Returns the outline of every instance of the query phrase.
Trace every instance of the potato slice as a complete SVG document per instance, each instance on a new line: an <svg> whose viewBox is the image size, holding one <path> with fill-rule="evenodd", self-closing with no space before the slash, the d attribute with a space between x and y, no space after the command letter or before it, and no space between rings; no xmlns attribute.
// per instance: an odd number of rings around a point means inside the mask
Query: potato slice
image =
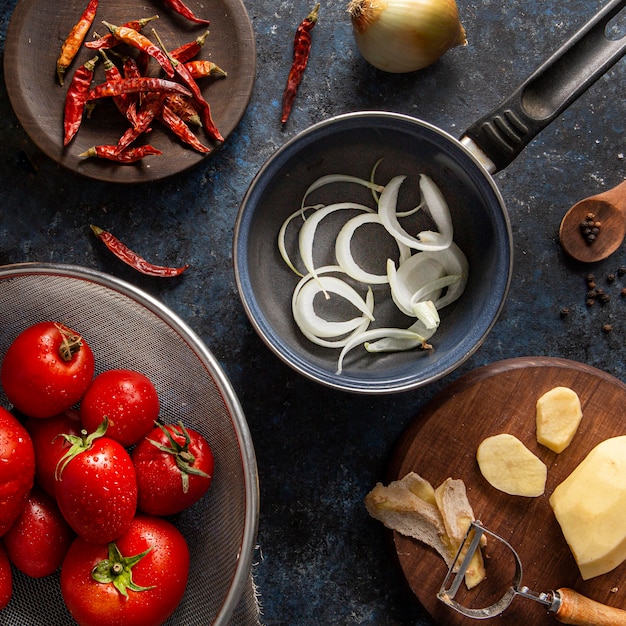
<svg viewBox="0 0 626 626"><path fill-rule="evenodd" d="M580 401L577 393L568 387L558 386L545 393L536 402L536 436L538 442L557 453L562 452L571 442L580 424L582 413Z"/></svg>
<svg viewBox="0 0 626 626"><path fill-rule="evenodd" d="M544 493L547 476L547 468L544 463L525 446L521 441L511 434L502 433L484 439L477 448L476 456L480 470L485 479L494 487L508 494L529 497L537 497Z"/></svg>

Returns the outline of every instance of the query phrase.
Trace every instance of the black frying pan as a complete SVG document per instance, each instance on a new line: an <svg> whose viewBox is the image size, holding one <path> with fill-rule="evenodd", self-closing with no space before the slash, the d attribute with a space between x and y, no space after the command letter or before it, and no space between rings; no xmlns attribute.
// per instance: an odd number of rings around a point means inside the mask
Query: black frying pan
<svg viewBox="0 0 626 626"><path fill-rule="evenodd" d="M342 115L316 124L286 143L267 161L253 181L244 198L235 226L234 261L237 283L244 308L257 333L276 355L300 373L328 386L347 391L372 394L402 391L419 387L450 373L478 349L496 322L507 294L512 270L512 235L505 205L491 174L508 165L539 132L626 53L626 39L612 40L604 34L610 22L626 4L626 0L613 0L552 56L496 109L470 127L459 141L438 128L412 117L386 112L361 112ZM433 338L434 350L427 354L414 351L374 355L358 349L349 355L342 374L336 375L337 351L312 345L297 329L291 315L291 296L297 279L281 260L277 248L277 234L284 219L299 207L306 187L323 174L340 173L368 178L374 163L383 158L375 178L384 182L399 174L408 175L400 193L407 198L418 197L418 173L428 174L440 186L450 206L455 230L455 240L468 257L470 266L468 287L460 300L441 311L441 326ZM346 200L367 203L369 191L341 189L322 189L309 198L311 202L331 203ZM394 310L393 304L380 310L374 325L408 327L411 321ZM372 232L367 248L380 258L381 236ZM317 266L334 262L333 255L314 259ZM326 239L335 237L331 222Z"/></svg>

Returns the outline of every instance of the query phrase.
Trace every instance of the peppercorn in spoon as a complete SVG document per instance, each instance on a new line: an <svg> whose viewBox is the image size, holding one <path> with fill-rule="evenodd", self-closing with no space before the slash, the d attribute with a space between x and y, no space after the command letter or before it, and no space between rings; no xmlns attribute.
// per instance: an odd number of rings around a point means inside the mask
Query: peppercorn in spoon
<svg viewBox="0 0 626 626"><path fill-rule="evenodd" d="M626 180L605 192L583 199L570 208L562 219L559 232L561 246L570 257L582 262L595 262L605 259L619 248L626 234Z"/></svg>

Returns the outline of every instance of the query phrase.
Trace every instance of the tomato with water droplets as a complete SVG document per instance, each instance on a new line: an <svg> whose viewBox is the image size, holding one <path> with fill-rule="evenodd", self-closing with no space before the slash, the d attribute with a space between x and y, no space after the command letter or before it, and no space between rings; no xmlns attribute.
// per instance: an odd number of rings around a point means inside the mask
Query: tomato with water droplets
<svg viewBox="0 0 626 626"><path fill-rule="evenodd" d="M25 507L29 493L34 483L35 467L35 456L31 436L17 418L4 408L0 406L0 536L4 535L15 521Z"/></svg>
<svg viewBox="0 0 626 626"><path fill-rule="evenodd" d="M3 541L11 562L21 571L30 577L37 578L47 576L55 572L60 566L75 536L71 529L58 508L56 501L36 486L31 491L25 508L10 529L3 537Z"/></svg>
<svg viewBox="0 0 626 626"><path fill-rule="evenodd" d="M138 508L144 512L155 515L172 515L189 507L200 499L208 490L212 481L214 466L214 457L211 447L201 434L180 424L176 425L158 425L133 449L132 458L136 468L138 487Z"/></svg>
<svg viewBox="0 0 626 626"><path fill-rule="evenodd" d="M127 531L136 512L137 496L136 474L129 454L119 442L105 436L107 425L105 420L99 429L90 434L83 431L79 437L71 436L64 437L71 445L57 465L55 494L60 510L74 531L85 541L102 544L115 540Z"/></svg>
<svg viewBox="0 0 626 626"><path fill-rule="evenodd" d="M35 482L49 495L56 498L55 487L55 472L59 461L67 451L70 445L63 435L70 435L79 436L81 432L81 424L78 412L70 408L69 410L55 416L46 419L30 418L23 422L31 437L35 452Z"/></svg>
<svg viewBox="0 0 626 626"><path fill-rule="evenodd" d="M13 579L11 565L9 558L3 545L0 542L0 610L4 609L9 603L11 599L13 591Z"/></svg>
<svg viewBox="0 0 626 626"><path fill-rule="evenodd" d="M164 623L175 610L183 597L188 579L190 558L187 542L179 530L168 521L157 517L138 514L125 534L114 542L101 546L89 543L79 538L73 542L62 565L60 582L63 598L70 613L81 626L158 626Z"/></svg>
<svg viewBox="0 0 626 626"><path fill-rule="evenodd" d="M127 447L136 443L152 428L159 415L160 406L156 389L150 379L142 373L127 369L114 369L105 371L96 376L81 401L80 414L83 425L90 432L96 429L106 417L108 421L107 435Z"/></svg>
<svg viewBox="0 0 626 626"><path fill-rule="evenodd" d="M13 341L6 352L0 371L0 378L6 395L17 410L29 417L44 418L51 417L71 407L79 401L87 389L93 377L95 369L93 354L89 346L79 334L62 324L50 321L45 321L30 326L20 333Z"/></svg>

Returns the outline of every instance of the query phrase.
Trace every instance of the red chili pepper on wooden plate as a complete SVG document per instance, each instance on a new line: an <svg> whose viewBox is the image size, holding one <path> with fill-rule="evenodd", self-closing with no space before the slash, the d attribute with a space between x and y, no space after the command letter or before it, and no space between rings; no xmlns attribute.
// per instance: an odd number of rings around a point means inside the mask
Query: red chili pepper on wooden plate
<svg viewBox="0 0 626 626"><path fill-rule="evenodd" d="M196 136L189 128L182 118L171 108L165 103L158 114L158 119L173 132L176 136L199 152L204 153L208 153L212 150L200 142Z"/></svg>
<svg viewBox="0 0 626 626"><path fill-rule="evenodd" d="M209 25L210 21L209 20L197 17L189 7L181 0L164 0L164 3L178 14L193 22L203 24Z"/></svg>
<svg viewBox="0 0 626 626"><path fill-rule="evenodd" d="M156 60L170 78L174 77L175 73L171 63L169 59L159 47L141 33L134 29L123 26L116 26L108 22L102 21L117 39L149 55Z"/></svg>
<svg viewBox="0 0 626 626"><path fill-rule="evenodd" d="M203 125L205 130L214 141L221 143L225 141L219 130L213 120L210 106L203 96L194 78L184 64L175 59L166 52L166 54L170 60L176 73L190 90L195 103L198 105ZM157 33L153 30L162 48L164 47Z"/></svg>
<svg viewBox="0 0 626 626"><path fill-rule="evenodd" d="M79 20L73 27L64 42L56 63L56 72L59 84L64 85L64 75L78 52L88 31L92 24L96 14L98 6L98 0L90 0Z"/></svg>
<svg viewBox="0 0 626 626"><path fill-rule="evenodd" d="M170 54L177 60L182 63L185 63L195 58L201 50L205 43L210 31L206 30L204 33L192 41L184 44L173 50Z"/></svg>
<svg viewBox="0 0 626 626"><path fill-rule="evenodd" d="M312 43L312 39L311 32L318 20L320 4L318 3L307 17L301 22L296 31L293 46L293 60L287 81L283 96L281 121L283 124L287 122L301 81L308 62Z"/></svg>
<svg viewBox="0 0 626 626"><path fill-rule="evenodd" d="M95 69L99 59L96 55L76 70L66 94L64 109L64 146L68 145L78 131L82 122L83 115Z"/></svg>
<svg viewBox="0 0 626 626"><path fill-rule="evenodd" d="M97 157L113 161L124 164L134 163L142 159L146 156L152 156L150 155L160 156L162 151L148 144L134 147L129 147L119 152L117 145L101 145L93 146L86 151L78 155L83 158Z"/></svg>
<svg viewBox="0 0 626 626"><path fill-rule="evenodd" d="M186 123L201 127L202 123L196 107L192 100L178 94L169 94L166 100L167 106L186 122Z"/></svg>
<svg viewBox="0 0 626 626"><path fill-rule="evenodd" d="M147 261L129 248L112 234L94 225L90 225L93 232L107 247L111 252L121 260L138 271L147 275L161 277L173 277L181 274L190 266L187 264L181 267L172 267L156 265Z"/></svg>
<svg viewBox="0 0 626 626"><path fill-rule="evenodd" d="M108 34L91 41L84 42L85 47L96 50L109 49L117 46L120 42L111 32ZM123 24L123 26L134 30L139 31L147 24L155 19L158 19L158 14L150 17L133 20Z"/></svg>
<svg viewBox="0 0 626 626"><path fill-rule="evenodd" d="M179 93L183 95L191 97L191 92L184 86L179 83L165 79L150 77L138 77L104 82L91 89L89 93L88 99L91 100L107 97L115 97L123 94L148 92Z"/></svg>
<svg viewBox="0 0 626 626"><path fill-rule="evenodd" d="M218 65L211 61L207 60L193 60L185 63L185 67L189 72L191 76L195 79L206 77L227 77L227 72L220 68Z"/></svg>

